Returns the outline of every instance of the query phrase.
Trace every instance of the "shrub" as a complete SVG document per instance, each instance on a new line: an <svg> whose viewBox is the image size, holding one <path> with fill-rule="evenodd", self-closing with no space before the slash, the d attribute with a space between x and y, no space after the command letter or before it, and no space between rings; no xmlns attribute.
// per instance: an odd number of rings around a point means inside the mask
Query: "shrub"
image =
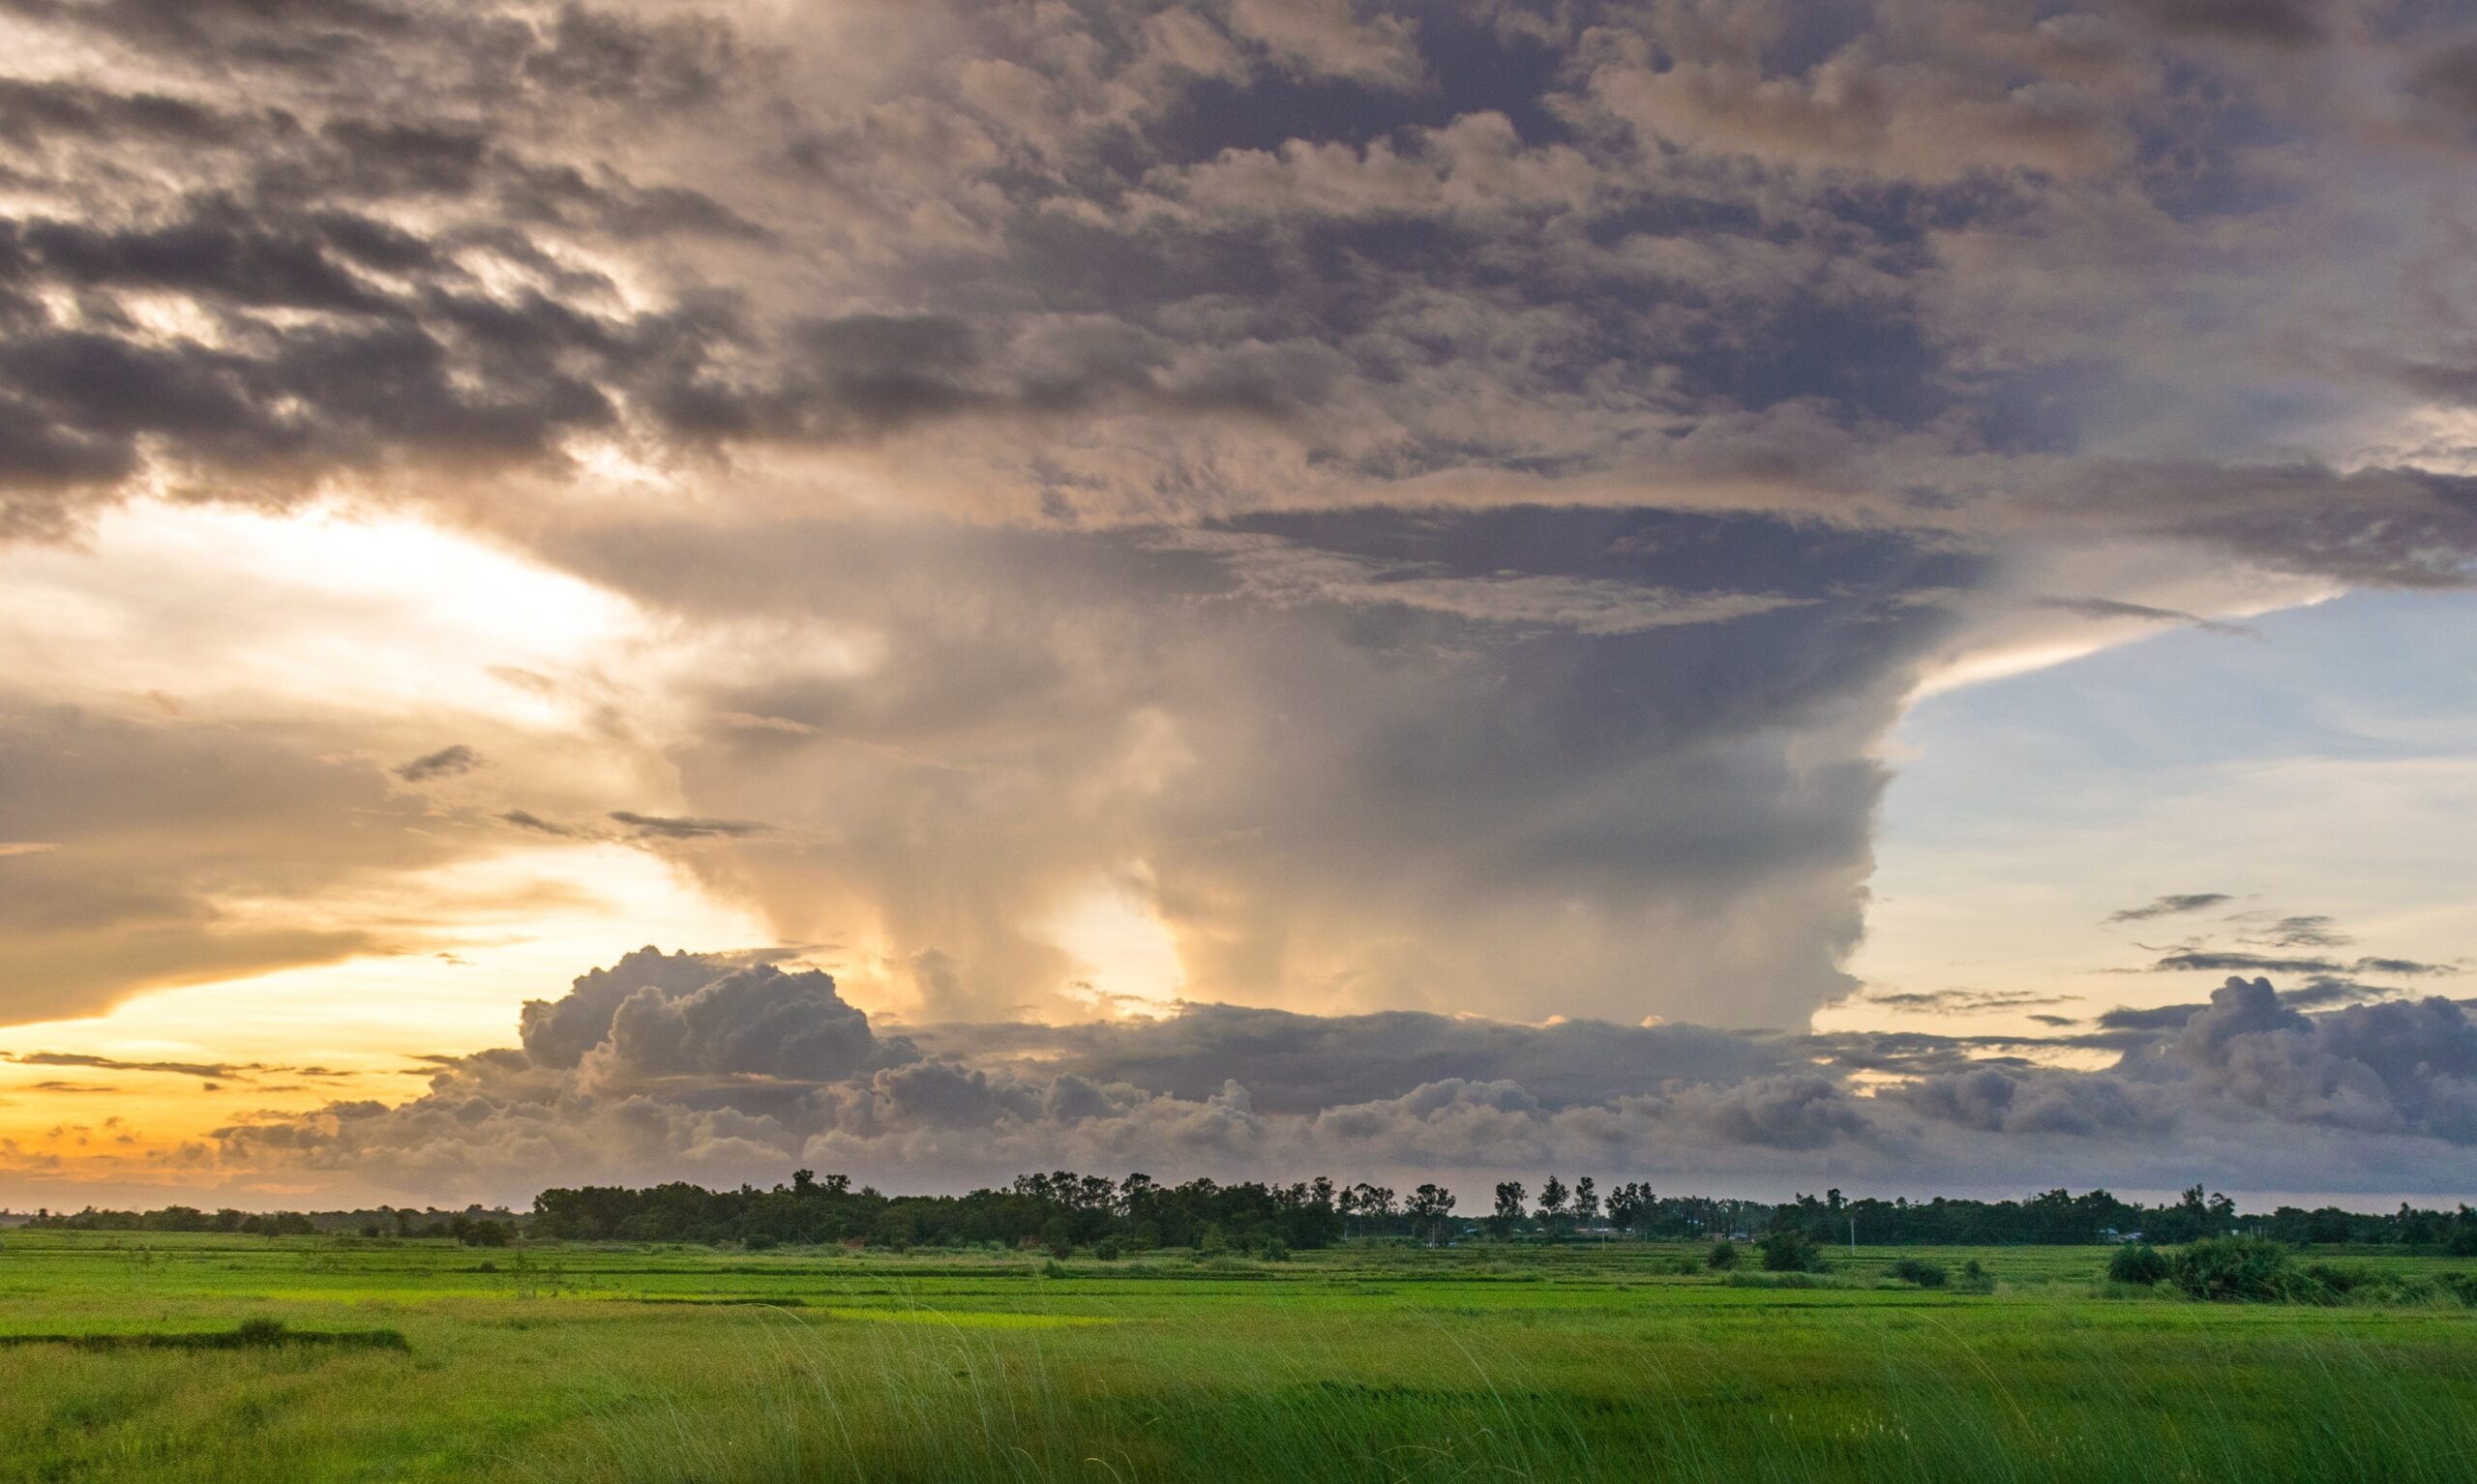
<svg viewBox="0 0 2477 1484"><path fill-rule="evenodd" d="M1971 1259L1964 1262L1958 1281L1955 1286L1957 1291L1974 1293L1992 1293L1994 1287L1993 1278L1977 1259Z"/></svg>
<svg viewBox="0 0 2477 1484"><path fill-rule="evenodd" d="M1767 1234L1759 1244L1762 1268L1772 1272L1800 1272L1820 1271L1823 1266L1820 1250L1812 1239L1795 1230L1781 1229Z"/></svg>
<svg viewBox="0 0 2477 1484"><path fill-rule="evenodd" d="M2170 1265L2167 1259L2148 1244L2134 1243L2119 1247L2111 1256L2106 1270L2107 1277L2113 1282L2147 1287L2159 1283L2170 1276Z"/></svg>
<svg viewBox="0 0 2477 1484"><path fill-rule="evenodd" d="M1923 1289L1940 1289L1946 1285L1949 1275L1947 1269L1938 1264L1916 1258L1903 1258L1893 1264L1890 1276L1913 1284Z"/></svg>
<svg viewBox="0 0 2477 1484"><path fill-rule="evenodd" d="M1727 1271L1738 1266L1740 1260L1739 1250L1734 1243L1724 1240L1714 1244L1707 1259L1709 1267L1716 1271Z"/></svg>
<svg viewBox="0 0 2477 1484"><path fill-rule="evenodd" d="M2275 1301L2297 1297L2304 1283L2287 1249L2277 1243L2248 1235L2198 1239L2179 1251L2170 1262L2170 1277L2177 1287L2193 1297L2212 1301Z"/></svg>
<svg viewBox="0 0 2477 1484"><path fill-rule="evenodd" d="M1120 1242L1116 1237L1107 1237L1096 1243L1092 1253L1100 1261L1116 1261L1123 1255Z"/></svg>
<svg viewBox="0 0 2477 1484"><path fill-rule="evenodd" d="M1723 1276L1723 1282L1727 1287L1775 1290L1808 1290L1840 1286L1837 1280L1804 1271L1755 1273L1732 1272Z"/></svg>
<svg viewBox="0 0 2477 1484"><path fill-rule="evenodd" d="M1290 1248L1282 1238L1275 1236L1267 1239L1263 1245L1262 1254L1263 1259L1268 1261L1287 1261L1290 1257Z"/></svg>
<svg viewBox="0 0 2477 1484"><path fill-rule="evenodd" d="M1069 1271L1056 1258L1044 1261L1040 1272L1044 1278L1060 1279L1069 1277Z"/></svg>

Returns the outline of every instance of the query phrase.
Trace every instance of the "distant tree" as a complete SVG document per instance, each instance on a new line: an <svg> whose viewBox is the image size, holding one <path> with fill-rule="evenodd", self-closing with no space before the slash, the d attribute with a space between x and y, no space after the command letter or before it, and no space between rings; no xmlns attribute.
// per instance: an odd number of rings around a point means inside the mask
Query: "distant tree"
<svg viewBox="0 0 2477 1484"><path fill-rule="evenodd" d="M1494 1186L1494 1207L1488 1220L1492 1235L1506 1236L1520 1229L1525 1218L1526 1188L1520 1181L1506 1181Z"/></svg>
<svg viewBox="0 0 2477 1484"><path fill-rule="evenodd" d="M1738 1247L1731 1241L1723 1240L1715 1243L1711 1249L1707 1260L1709 1267L1716 1271L1726 1271L1736 1268L1741 1261Z"/></svg>
<svg viewBox="0 0 2477 1484"><path fill-rule="evenodd" d="M1568 1197L1567 1189L1557 1176L1552 1174L1541 1188L1538 1213L1546 1230L1554 1236L1564 1225Z"/></svg>
<svg viewBox="0 0 2477 1484"><path fill-rule="evenodd" d="M1406 1207L1406 1213L1413 1223L1415 1234L1424 1236L1431 1246L1442 1243L1446 1232L1446 1225L1456 1202L1455 1196L1434 1183L1422 1183L1413 1194Z"/></svg>
<svg viewBox="0 0 2477 1484"><path fill-rule="evenodd" d="M1915 1258L1903 1258L1893 1264L1890 1274L1893 1278L1912 1283L1923 1289L1939 1289L1945 1286L1949 1277L1948 1270L1939 1264Z"/></svg>
<svg viewBox="0 0 2477 1484"><path fill-rule="evenodd" d="M1610 1224L1620 1230L1631 1232L1638 1216L1649 1202L1648 1195L1638 1183L1628 1182L1612 1189L1607 1199L1607 1213Z"/></svg>
<svg viewBox="0 0 2477 1484"><path fill-rule="evenodd" d="M461 1214L450 1220L449 1232L462 1245L483 1248L500 1248L509 1246L513 1233L507 1225L492 1219L476 1219Z"/></svg>
<svg viewBox="0 0 2477 1484"><path fill-rule="evenodd" d="M1574 1184L1572 1205L1577 1227L1589 1227L1597 1224L1601 1202L1592 1176L1580 1176Z"/></svg>

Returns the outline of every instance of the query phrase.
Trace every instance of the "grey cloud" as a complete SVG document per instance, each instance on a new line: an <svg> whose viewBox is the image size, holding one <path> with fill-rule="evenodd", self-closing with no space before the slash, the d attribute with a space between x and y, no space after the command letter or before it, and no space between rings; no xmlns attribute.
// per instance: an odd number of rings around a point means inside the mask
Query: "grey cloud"
<svg viewBox="0 0 2477 1484"><path fill-rule="evenodd" d="M91 1068L104 1070L163 1073L193 1077L229 1079L253 1072L272 1070L253 1064L246 1066L223 1063L198 1063L129 1060L85 1054L38 1052L22 1054L0 1053L0 1059L20 1065Z"/></svg>
<svg viewBox="0 0 2477 1484"><path fill-rule="evenodd" d="M572 827L543 818L527 811L516 809L507 811L495 816L499 820L516 828L541 834L562 837L575 837L579 832Z"/></svg>
<svg viewBox="0 0 2477 1484"><path fill-rule="evenodd" d="M1164 1019L1064 1025L954 1024L920 1026L913 1036L925 1050L1031 1074L1061 1073L1102 1083L1129 1081L1174 1096L1201 1100L1233 1079L1249 1087L1255 1107L1271 1113L1302 1113L1338 1103L1369 1103L1407 1095L1418 1086L1454 1079L1519 1085L1537 1102L1551 1107L1600 1100L1611 1087L1675 1082L1732 1083L1759 1074L1784 1073L1803 1064L1794 1037L1772 1041L1691 1026L1631 1026L1580 1019L1543 1026L1408 1011L1357 1015L1319 1015L1221 1004L1193 1004Z"/></svg>
<svg viewBox="0 0 2477 1484"><path fill-rule="evenodd" d="M1358 15L1354 0L1227 0L1219 9L1233 33L1264 46L1280 66L1312 75L1330 74L1387 87L1406 87L1418 82L1420 67L1412 40L1415 22L1394 15Z"/></svg>
<svg viewBox="0 0 2477 1484"><path fill-rule="evenodd" d="M1493 1172L1551 1169L1807 1180L1823 1167L1870 1178L1996 1187L2112 1177L2164 1185L2182 1168L2236 1189L2444 1189L2470 1168L2477 1138L2477 1026L2446 1000L2302 1015L2260 981L2232 981L2204 1007L2181 1007L2112 1071L2087 1074L1997 1059L1913 1074L1870 1094L1794 1057L1778 1039L1667 1026L1650 1066L1623 1054L1588 1060L1588 1039L1624 1039L1617 1026L1464 1026L1441 1017L1312 1018L1213 1006L1187 1007L1162 1026L939 1026L912 1039L880 1036L823 975L649 950L582 978L567 999L526 1009L527 1050L442 1060L429 1094L400 1107L345 1101L306 1116L263 1119L219 1132L216 1157L227 1171L352 1172L392 1189L512 1194L552 1170L565 1179L779 1178L790 1161L928 1185L988 1179L1042 1164L1231 1174L1413 1172L1470 1184ZM1358 1051L1385 1069L1314 1091L1313 1080ZM1204 1081L1204 1054L1231 1047L1230 1078ZM1493 1071L1564 1082L1555 1097ZM1425 1076L1468 1050L1470 1075ZM1242 1079L1263 1072L1269 1098Z"/></svg>
<svg viewBox="0 0 2477 1484"><path fill-rule="evenodd" d="M2182 40L2262 44L2279 48L2312 45L2329 39L2328 19L2343 8L2332 0L2120 0L2119 8L2162 33Z"/></svg>
<svg viewBox="0 0 2477 1484"><path fill-rule="evenodd" d="M737 965L727 957L677 952L667 955L650 945L628 955L608 968L596 967L574 980L568 993L555 1000L529 1000L522 1007L520 1024L522 1047L532 1061L548 1066L574 1068L585 1053L608 1038L618 1006L642 990L654 989L681 998L731 972Z"/></svg>
<svg viewBox="0 0 2477 1484"><path fill-rule="evenodd" d="M2435 996L2411 1003L2360 1004L2312 1018L2282 1002L2267 980L2231 978L2178 1035L2170 1054L2206 1085L2233 1101L2269 1112L2284 1120L2370 1131L2406 1130L2462 1144L2477 1140L2477 1027L2460 1006Z"/></svg>
<svg viewBox="0 0 2477 1484"><path fill-rule="evenodd" d="M2081 598L2072 599L2049 598L2038 600L2039 606L2096 618L2131 618L2148 621L2188 625L2208 632L2236 636L2258 637L2257 632L2243 625L2211 620L2192 613L2116 600Z"/></svg>
<svg viewBox="0 0 2477 1484"><path fill-rule="evenodd" d="M2111 914L2106 920L2112 923L2146 921L2165 916L2186 914L2220 905L2235 899L2225 893L2187 893L2162 896L2139 907L2121 909Z"/></svg>
<svg viewBox="0 0 2477 1484"><path fill-rule="evenodd" d="M1928 1014L1968 1014L2027 1009L2067 1003L2066 999L2030 991L1984 991L1953 989L1940 991L1875 994L1865 996L1865 1003Z"/></svg>
<svg viewBox="0 0 2477 1484"><path fill-rule="evenodd" d="M2285 915L2276 920L2268 930L2269 941L2281 947L2327 948L2344 946L2354 940L2351 935L2337 929L2329 915Z"/></svg>
<svg viewBox="0 0 2477 1484"><path fill-rule="evenodd" d="M2104 1075L1990 1068L1927 1077L1890 1095L1930 1118L1985 1133L2091 1135L2113 1131L2158 1134L2173 1126L2176 1113L2169 1098L2158 1088Z"/></svg>
<svg viewBox="0 0 2477 1484"><path fill-rule="evenodd" d="M56 531L142 474L192 472L204 487L274 499L330 473L373 478L406 460L490 481L556 469L576 441L604 435L696 459L814 442L883 449L908 499L1026 519L1175 520L1293 502L1539 500L1788 507L1810 519L1900 524L1985 541L2145 532L2359 581L2458 582L2474 548L2465 496L2416 471L2299 464L2285 431L2213 424L2261 365L2216 341L2179 371L2154 332L2155 297L2191 291L2240 338L2257 328L2230 284L2315 272L2328 255L2234 233L2225 268L2177 220L2191 161L2236 161L2255 132L2292 126L2313 150L2351 148L2339 125L2285 115L2294 78L2239 66L2226 83L2254 106L2195 113L2167 85L2158 37L2341 38L2381 62L2451 43L2411 14L2329 27L2315 6L2146 0L2106 18L1969 3L1933 28L1856 12L1802 21L1787 12L1233 0L1209 7L927 5L823 51L795 25L566 5L19 3L22 19L145 52L152 91L18 78L0 120L45 149L0 287L20 319L0 383L15 531ZM167 337L125 318L121 298L139 287L185 297L218 325L211 338ZM1524 612L1596 611L1605 594L1514 578L1481 595ZM101 192L76 190L105 135L164 155ZM2316 349L2341 398L2381 401L2336 344ZM2076 460L2086 436L2113 427L2114 460ZM2098 593L2069 602L2123 617L2146 606ZM2175 459L2179 441L2235 450L2222 462Z"/></svg>
<svg viewBox="0 0 2477 1484"><path fill-rule="evenodd" d="M484 765L484 759L470 746L456 744L409 760L391 770L395 776L408 783L419 783L434 779L458 776Z"/></svg>
<svg viewBox="0 0 2477 1484"><path fill-rule="evenodd" d="M2175 952L2162 957L2152 966L2156 971L2278 972L2330 975L2345 973L2367 973L2413 976L2453 974L2462 971L2459 966L2392 958L2367 957L2346 964L2320 958L2286 958L2245 953L2197 949Z"/></svg>
<svg viewBox="0 0 2477 1484"><path fill-rule="evenodd" d="M702 817L648 816L627 811L613 811L608 817L634 830L640 837L672 841L713 838L741 838L767 833L772 827L757 821Z"/></svg>
<svg viewBox="0 0 2477 1484"><path fill-rule="evenodd" d="M2445 106L2463 128L2477 126L2477 38L2470 38L2429 49L2414 71L2414 86L2422 95Z"/></svg>
<svg viewBox="0 0 2477 1484"><path fill-rule="evenodd" d="M330 962L391 947L376 932L341 928L306 904L342 884L369 885L457 858L459 843L418 828L420 802L392 790L386 774L317 739L171 723L155 726L0 697L0 797L9 800L11 824L61 847L0 857L0 1022L35 1022L96 1012L139 990Z"/></svg>
<svg viewBox="0 0 2477 1484"><path fill-rule="evenodd" d="M830 977L815 969L789 972L768 964L733 969L685 994L669 993L662 984L642 984L612 1008L607 1037L586 1057L589 1078L625 1084L649 1077L747 1075L831 1082L910 1054L900 1042L880 1044L864 1014L841 1000Z"/></svg>
<svg viewBox="0 0 2477 1484"><path fill-rule="evenodd" d="M664 526L604 532L561 549L572 570L691 615L852 622L886 637L883 660L866 669L724 688L706 697L713 727L675 757L685 801L706 818L780 817L786 796L809 801L762 852L713 848L692 865L717 885L763 904L787 938L833 937L855 913L889 924L910 966L875 992L927 1019L1062 1002L1079 967L1026 928L1061 897L1146 863L1148 904L1177 941L1194 994L1220 999L1297 1002L1313 983L1342 986L1353 1008L1438 1004L1532 1017L1550 1009L1634 1022L1650 1012L1780 1023L1849 989L1834 960L1855 936L1866 821L1884 776L1857 740L1891 712L1948 616L1901 596L1954 579L1968 561L1890 539L1851 539L1774 521L1533 509L1495 513L1361 511L1250 522L1237 550L1330 557L1353 572L1418 573L1419 602L1386 602L1387 587L1267 586L1218 540L822 521L721 535ZM1483 968L1507 935L1540 944L1551 1004ZM1501 588L1524 579L1599 608L1505 608ZM1608 621L1618 602L1656 611L1662 622ZM1809 727L1835 740L1789 744ZM936 595L974 592L961 610Z"/></svg>

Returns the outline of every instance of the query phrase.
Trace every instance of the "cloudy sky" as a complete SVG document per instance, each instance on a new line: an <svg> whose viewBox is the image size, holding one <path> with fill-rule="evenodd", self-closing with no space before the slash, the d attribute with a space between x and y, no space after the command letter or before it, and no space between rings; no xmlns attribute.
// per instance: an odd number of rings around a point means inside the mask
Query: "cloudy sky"
<svg viewBox="0 0 2477 1484"><path fill-rule="evenodd" d="M524 1200L549 1181L780 1178L795 1164L940 1189L1034 1168L1484 1181L1555 1170L1727 1193L2213 1187L2373 1203L2477 1185L2477 21L2449 0L0 0L0 1203Z"/></svg>

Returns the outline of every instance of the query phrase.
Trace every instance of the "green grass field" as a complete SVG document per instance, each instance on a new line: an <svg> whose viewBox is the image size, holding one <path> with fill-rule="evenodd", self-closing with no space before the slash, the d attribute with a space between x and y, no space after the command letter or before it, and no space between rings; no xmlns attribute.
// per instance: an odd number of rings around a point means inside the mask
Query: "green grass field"
<svg viewBox="0 0 2477 1484"><path fill-rule="evenodd" d="M2468 1480L2477 1469L2477 1312L2459 1305L2207 1305L2105 1287L2101 1249L1937 1249L1923 1255L1955 1268L1975 1256L1997 1282L1987 1294L1886 1286L1891 1248L1839 1256L1822 1287L1780 1290L1665 1270L1700 1248L1350 1249L1262 1264L1161 1257L1119 1263L990 1254L735 1253L629 1246L480 1251L423 1241L14 1232L0 1245L0 1479L674 1481L1083 1479L2129 1480ZM2477 1264L2367 1256L2348 1264L2454 1272Z"/></svg>

